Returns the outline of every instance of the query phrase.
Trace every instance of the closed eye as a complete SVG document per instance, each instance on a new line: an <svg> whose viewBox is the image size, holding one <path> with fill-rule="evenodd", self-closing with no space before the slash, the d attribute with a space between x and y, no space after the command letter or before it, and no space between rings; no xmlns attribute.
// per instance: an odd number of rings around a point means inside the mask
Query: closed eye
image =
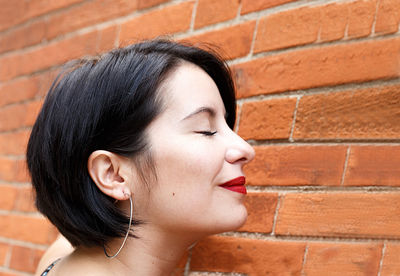
<svg viewBox="0 0 400 276"><path fill-rule="evenodd" d="M195 133L201 134L207 136L212 136L216 134L218 132L216 131L211 132L213 131L196 131Z"/></svg>

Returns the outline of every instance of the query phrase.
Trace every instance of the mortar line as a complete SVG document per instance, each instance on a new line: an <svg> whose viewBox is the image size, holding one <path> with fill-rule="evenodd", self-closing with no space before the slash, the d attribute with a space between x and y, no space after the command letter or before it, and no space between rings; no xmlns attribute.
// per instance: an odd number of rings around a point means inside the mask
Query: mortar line
<svg viewBox="0 0 400 276"><path fill-rule="evenodd" d="M307 242L305 249L305 253L304 251L302 266L301 270L301 274L302 276L306 276L305 271L304 271L307 258L308 255L309 245Z"/></svg>
<svg viewBox="0 0 400 276"><path fill-rule="evenodd" d="M188 32L186 32L190 34L194 32L195 18L196 20L197 13L197 9L199 0L196 0L193 6L193 10L192 11L190 27Z"/></svg>
<svg viewBox="0 0 400 276"><path fill-rule="evenodd" d="M290 141L288 142L294 142L293 136L295 125L296 120L297 116L297 112L300 100L302 96L300 95L297 99L295 109L293 113L293 119L291 128L288 140Z"/></svg>
<svg viewBox="0 0 400 276"><path fill-rule="evenodd" d="M253 56L254 49L256 38L258 32L258 28L260 19L258 18L257 17L255 27L253 33L252 41L251 43L249 55L250 57Z"/></svg>
<svg viewBox="0 0 400 276"><path fill-rule="evenodd" d="M189 276L190 270L190 265L192 254L192 249L195 244L194 244L189 248L188 252L188 256L187 261L185 265L184 272L184 276Z"/></svg>
<svg viewBox="0 0 400 276"><path fill-rule="evenodd" d="M377 0L376 4L375 15L374 13L374 18L371 30L371 35L374 36L376 35L375 31L376 21L379 10L379 8L380 0Z"/></svg>
<svg viewBox="0 0 400 276"><path fill-rule="evenodd" d="M277 205L275 210L273 223L272 228L272 230L270 234L272 236L276 235L275 234L275 230L277 222L279 210L280 209L281 201L282 200L284 200L280 198L284 196L280 194L279 193L278 198Z"/></svg>
<svg viewBox="0 0 400 276"><path fill-rule="evenodd" d="M344 182L346 173L347 171L348 162L351 151L351 146L348 146L347 150L346 151L346 155L344 164L343 171L341 179L340 186L344 187L343 186Z"/></svg>
<svg viewBox="0 0 400 276"><path fill-rule="evenodd" d="M243 108L243 104L241 102L237 102L237 110L236 121L234 129L234 130L237 134L239 131L240 122L242 110Z"/></svg>
<svg viewBox="0 0 400 276"><path fill-rule="evenodd" d="M381 254L382 255L379 263L379 267L377 276L381 276L382 267L383 267L384 256L386 252L387 243L385 242L384 241L382 249Z"/></svg>

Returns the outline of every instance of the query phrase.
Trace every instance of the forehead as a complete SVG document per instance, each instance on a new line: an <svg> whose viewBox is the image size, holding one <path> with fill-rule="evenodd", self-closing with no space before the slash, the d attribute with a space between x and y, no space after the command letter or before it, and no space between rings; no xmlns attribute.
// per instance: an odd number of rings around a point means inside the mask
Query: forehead
<svg viewBox="0 0 400 276"><path fill-rule="evenodd" d="M166 111L173 111L185 114L200 106L207 106L213 108L218 111L225 112L224 105L218 89L212 78L201 68L193 64L186 62L182 62L182 64L177 67L166 80L163 86L162 93L166 103Z"/></svg>

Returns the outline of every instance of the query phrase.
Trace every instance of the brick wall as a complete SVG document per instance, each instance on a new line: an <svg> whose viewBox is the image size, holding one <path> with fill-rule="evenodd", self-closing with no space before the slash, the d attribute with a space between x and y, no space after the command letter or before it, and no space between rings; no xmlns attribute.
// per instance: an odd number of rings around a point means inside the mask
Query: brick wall
<svg viewBox="0 0 400 276"><path fill-rule="evenodd" d="M255 147L257 155L254 162L246 168L249 183L247 204L250 215L247 222L239 231L210 237L198 243L180 263L185 275L381 275L400 275L400 31L400 0L193 0L181 1L151 0L42 0L18 1L0 0L0 275L32 275L41 255L57 234L54 228L35 211L24 161L24 150L30 130L50 83L60 65L71 59L101 52L142 39L170 33L174 39L196 42L208 42L218 45L233 68L238 90L239 115L236 130Z"/></svg>

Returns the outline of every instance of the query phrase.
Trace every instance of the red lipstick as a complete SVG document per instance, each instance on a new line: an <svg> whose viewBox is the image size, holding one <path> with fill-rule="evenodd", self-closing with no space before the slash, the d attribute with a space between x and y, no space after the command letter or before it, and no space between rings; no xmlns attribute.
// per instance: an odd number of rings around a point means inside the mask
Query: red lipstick
<svg viewBox="0 0 400 276"><path fill-rule="evenodd" d="M245 185L245 178L244 176L240 176L231 180L220 185L219 186L223 188L227 189L231 191L240 193L244 194L248 193L247 192Z"/></svg>

